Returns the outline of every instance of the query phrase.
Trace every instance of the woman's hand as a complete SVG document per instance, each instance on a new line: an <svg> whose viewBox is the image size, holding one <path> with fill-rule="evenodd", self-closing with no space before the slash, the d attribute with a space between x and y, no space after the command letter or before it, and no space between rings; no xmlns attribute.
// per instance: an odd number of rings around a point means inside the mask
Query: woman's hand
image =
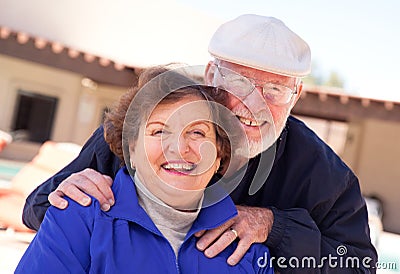
<svg viewBox="0 0 400 274"><path fill-rule="evenodd" d="M62 197L67 196L83 206L88 206L91 202L91 198L86 194L88 194L94 197L101 203L101 210L108 211L113 204L114 206L114 196L111 187L113 181L111 177L101 174L95 170L88 168L86 169L71 175L67 178L58 186L56 190L49 194L48 199L52 205L60 209L64 209L68 206L68 202Z"/></svg>
<svg viewBox="0 0 400 274"><path fill-rule="evenodd" d="M238 237L239 241L236 249L233 254L229 257L227 261L229 265L236 265L243 257L253 243L261 243L265 242L271 230L274 218L271 210L267 208L237 206L238 216L228 221L219 227L208 231L201 231L195 234L196 237L200 237L197 243L197 248L202 251L207 257L211 258L217 255L234 241Z"/></svg>

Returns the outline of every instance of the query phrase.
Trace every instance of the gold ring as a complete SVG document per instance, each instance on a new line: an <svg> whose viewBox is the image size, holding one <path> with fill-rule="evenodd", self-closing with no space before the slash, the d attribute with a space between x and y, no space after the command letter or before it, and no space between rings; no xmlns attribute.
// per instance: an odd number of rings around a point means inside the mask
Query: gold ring
<svg viewBox="0 0 400 274"><path fill-rule="evenodd" d="M238 236L238 234L236 230L232 228L230 228L230 231L234 233L236 239Z"/></svg>

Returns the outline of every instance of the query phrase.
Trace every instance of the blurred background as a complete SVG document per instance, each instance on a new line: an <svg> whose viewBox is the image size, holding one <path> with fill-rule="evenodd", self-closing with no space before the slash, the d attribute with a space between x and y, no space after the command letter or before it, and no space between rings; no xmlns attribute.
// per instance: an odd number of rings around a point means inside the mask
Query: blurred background
<svg viewBox="0 0 400 274"><path fill-rule="evenodd" d="M205 65L211 58L207 52L208 42L219 25L243 13L253 13L277 17L310 44L313 58L312 74L304 79L305 89L293 112L310 126L337 152L359 177L362 191L368 202L372 237L380 255L380 262L396 262L395 269L380 272L400 272L400 256L396 243L400 244L400 172L398 156L400 152L398 141L400 134L400 90L398 82L400 55L400 2L393 0L378 1L366 0L338 1L316 0L301 1L281 0L218 1L168 0L127 1L83 0L56 1L46 0L0 0L0 227L0 264L0 273L11 273L34 233L9 225L11 221L20 222L20 215L25 198L35 187L74 158L85 141L102 121L104 114L136 80L139 72L147 66L172 62L183 62L189 65Z"/></svg>

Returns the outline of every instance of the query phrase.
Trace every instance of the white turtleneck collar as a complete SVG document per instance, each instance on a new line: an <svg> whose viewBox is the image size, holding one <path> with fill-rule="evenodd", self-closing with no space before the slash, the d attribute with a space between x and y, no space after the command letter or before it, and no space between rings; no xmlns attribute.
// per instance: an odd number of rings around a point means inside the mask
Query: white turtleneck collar
<svg viewBox="0 0 400 274"><path fill-rule="evenodd" d="M134 180L136 187L139 203L149 216L160 231L169 242L174 250L176 256L177 256L179 248L183 242L187 233L200 212L203 197L199 202L198 210L192 212L180 211L166 204L155 196L145 187L136 174L135 173Z"/></svg>

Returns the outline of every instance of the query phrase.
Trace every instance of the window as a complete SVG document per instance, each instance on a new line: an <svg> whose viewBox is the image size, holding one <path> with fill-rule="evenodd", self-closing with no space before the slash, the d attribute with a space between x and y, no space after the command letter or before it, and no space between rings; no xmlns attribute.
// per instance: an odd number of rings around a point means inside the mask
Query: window
<svg viewBox="0 0 400 274"><path fill-rule="evenodd" d="M14 116L14 121L12 129L17 132L19 136L23 135L25 140L29 141L42 143L50 139L52 131L54 119L57 107L58 98L38 94L19 90L17 96L15 111Z"/></svg>

